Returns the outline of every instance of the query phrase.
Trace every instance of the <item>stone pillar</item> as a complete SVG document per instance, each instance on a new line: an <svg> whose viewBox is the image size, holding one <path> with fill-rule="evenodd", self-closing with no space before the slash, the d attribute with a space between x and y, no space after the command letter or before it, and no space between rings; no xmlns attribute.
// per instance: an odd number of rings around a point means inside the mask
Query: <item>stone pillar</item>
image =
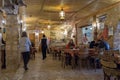
<svg viewBox="0 0 120 80"><path fill-rule="evenodd" d="M20 56L18 45L19 41L19 26L20 28L19 24L18 26L17 15L8 15L6 19L7 22L6 27L6 33L5 31L6 37L6 65L8 66L6 66L8 70L11 69L9 70L13 70L17 69L20 63L20 58L21 54Z"/></svg>
<svg viewBox="0 0 120 80"><path fill-rule="evenodd" d="M1 41L0 44L0 70L1 68L1 63L2 65L1 60ZM2 14L0 14L0 27L2 27ZM2 34L1 30L0 29L0 34Z"/></svg>

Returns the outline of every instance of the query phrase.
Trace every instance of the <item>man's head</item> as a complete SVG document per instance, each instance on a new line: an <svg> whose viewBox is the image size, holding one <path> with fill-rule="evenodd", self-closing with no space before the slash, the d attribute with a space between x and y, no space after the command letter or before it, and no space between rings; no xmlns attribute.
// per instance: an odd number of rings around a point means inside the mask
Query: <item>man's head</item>
<svg viewBox="0 0 120 80"><path fill-rule="evenodd" d="M43 36L44 37L46 37L44 33Z"/></svg>

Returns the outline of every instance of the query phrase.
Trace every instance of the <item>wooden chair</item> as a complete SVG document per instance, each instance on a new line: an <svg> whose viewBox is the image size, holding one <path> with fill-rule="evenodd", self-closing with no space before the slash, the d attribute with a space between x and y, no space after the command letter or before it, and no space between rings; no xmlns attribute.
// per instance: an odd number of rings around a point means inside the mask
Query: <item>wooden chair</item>
<svg viewBox="0 0 120 80"><path fill-rule="evenodd" d="M35 53L37 53L37 51L35 47L32 47L30 53L30 55L31 59L35 59Z"/></svg>
<svg viewBox="0 0 120 80"><path fill-rule="evenodd" d="M65 60L66 56L63 50L61 52L61 65L64 69L66 65L66 58Z"/></svg>
<svg viewBox="0 0 120 80"><path fill-rule="evenodd" d="M70 58L69 53L64 52L64 50L62 50L61 53L61 65L64 69L65 67L70 65L72 68L73 70L72 60L70 61L71 65L69 63L69 56ZM72 58L71 57L71 59L72 59Z"/></svg>
<svg viewBox="0 0 120 80"><path fill-rule="evenodd" d="M90 59L93 59L93 63L89 62L90 63L88 64L92 64L96 72L97 63L98 64L97 60L99 60L98 53L95 48L91 49L88 49L88 52L89 58L88 58L90 62ZM91 66L92 65L90 65L90 66Z"/></svg>
<svg viewBox="0 0 120 80"><path fill-rule="evenodd" d="M87 67L88 69L89 65L89 61L88 57L87 50L86 48L80 48L79 54L77 54L79 58L78 59L78 63L79 69L84 68L82 67Z"/></svg>
<svg viewBox="0 0 120 80"><path fill-rule="evenodd" d="M111 77L115 77L114 80L117 80L115 79L120 80L120 70L118 69L117 68L117 64L115 62L114 56L112 56L110 51L105 51L103 57L102 55L101 61L100 61L103 69L104 75L104 80L111 80Z"/></svg>

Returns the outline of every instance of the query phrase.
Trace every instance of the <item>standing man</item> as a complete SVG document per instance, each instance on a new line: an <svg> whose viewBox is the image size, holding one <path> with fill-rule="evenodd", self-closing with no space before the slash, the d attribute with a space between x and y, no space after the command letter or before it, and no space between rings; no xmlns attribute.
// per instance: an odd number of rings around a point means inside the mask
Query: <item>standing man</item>
<svg viewBox="0 0 120 80"><path fill-rule="evenodd" d="M43 33L43 38L41 40L41 44L42 56L43 61L46 57L47 44L47 39L45 35Z"/></svg>

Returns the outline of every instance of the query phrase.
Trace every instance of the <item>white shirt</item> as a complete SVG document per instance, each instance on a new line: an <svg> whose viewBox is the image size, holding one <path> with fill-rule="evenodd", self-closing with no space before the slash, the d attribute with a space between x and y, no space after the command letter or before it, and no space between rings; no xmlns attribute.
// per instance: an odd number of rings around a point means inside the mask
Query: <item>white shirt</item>
<svg viewBox="0 0 120 80"><path fill-rule="evenodd" d="M19 42L20 46L20 51L23 52L29 52L30 50L31 43L28 37L22 37L20 40L20 44Z"/></svg>

